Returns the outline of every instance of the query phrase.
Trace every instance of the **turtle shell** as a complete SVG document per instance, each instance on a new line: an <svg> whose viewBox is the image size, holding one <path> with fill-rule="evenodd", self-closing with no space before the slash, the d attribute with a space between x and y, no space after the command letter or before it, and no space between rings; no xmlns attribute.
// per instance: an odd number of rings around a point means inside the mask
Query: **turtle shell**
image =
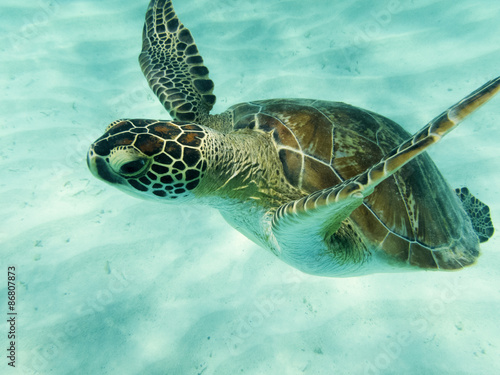
<svg viewBox="0 0 500 375"><path fill-rule="evenodd" d="M394 148L409 138L410 134L395 122L375 113L342 103L300 99L277 99L238 104L230 109L233 115L235 130L248 128L272 133L285 175L290 184L303 191L304 195L336 185L368 169ZM473 263L478 254L478 242L472 231L470 221L457 196L444 179L428 155L424 153L410 162L395 174L382 182L360 207L354 210L348 220L370 248L381 249L394 260L425 268L455 269Z"/></svg>

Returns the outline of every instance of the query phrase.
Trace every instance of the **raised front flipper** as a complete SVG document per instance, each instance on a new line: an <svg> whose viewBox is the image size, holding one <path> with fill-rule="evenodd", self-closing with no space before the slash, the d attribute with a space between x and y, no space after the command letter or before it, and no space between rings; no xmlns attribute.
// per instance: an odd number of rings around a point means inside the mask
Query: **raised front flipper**
<svg viewBox="0 0 500 375"><path fill-rule="evenodd" d="M344 260L343 268L352 263L363 263L367 256L363 242L345 228L341 224L348 218L352 211L362 204L364 198L373 192L377 185L395 173L408 162L436 143L446 134L454 128L468 115L496 94L500 89L500 76L484 85L437 117L408 140L384 156L381 161L366 171L336 186L316 192L295 201L282 205L273 215L272 230L282 257L293 263L308 262L306 272L322 274L322 272L314 272L313 267L315 260L322 262L329 256L335 261ZM331 242L339 229L347 232L336 236L342 241L341 245ZM332 269L332 265L318 265L317 269L324 267Z"/></svg>
<svg viewBox="0 0 500 375"><path fill-rule="evenodd" d="M180 22L175 13L171 1L159 0L151 0L147 11L143 34L143 45L139 60L143 72L151 88L174 120L204 123L215 102L215 97L212 93L214 85L208 76L209 71L205 66L189 30Z"/></svg>

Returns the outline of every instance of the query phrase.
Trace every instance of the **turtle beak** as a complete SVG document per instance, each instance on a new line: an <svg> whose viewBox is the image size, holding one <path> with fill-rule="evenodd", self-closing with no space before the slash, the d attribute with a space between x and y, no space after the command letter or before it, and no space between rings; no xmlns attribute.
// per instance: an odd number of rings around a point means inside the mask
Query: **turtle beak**
<svg viewBox="0 0 500 375"><path fill-rule="evenodd" d="M87 155L87 164L89 169L93 175L97 178L105 181L112 184L121 183L122 179L112 171L105 159L96 154L91 147Z"/></svg>
<svg viewBox="0 0 500 375"><path fill-rule="evenodd" d="M87 154L87 165L88 167L91 171L92 173L92 169L93 168L95 164L92 160L91 162L90 149L89 152ZM92 165L92 167L90 166Z"/></svg>

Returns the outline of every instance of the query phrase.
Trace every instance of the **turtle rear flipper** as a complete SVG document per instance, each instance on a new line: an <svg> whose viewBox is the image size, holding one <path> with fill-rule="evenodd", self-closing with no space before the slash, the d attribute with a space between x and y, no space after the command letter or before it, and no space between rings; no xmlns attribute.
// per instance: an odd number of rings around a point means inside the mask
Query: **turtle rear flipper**
<svg viewBox="0 0 500 375"><path fill-rule="evenodd" d="M179 21L170 0L152 0L149 5L144 26L142 51L139 57L141 68L151 88L174 120L203 123L213 106L216 99L212 92L215 84L208 76L209 71L205 66L190 31Z"/></svg>
<svg viewBox="0 0 500 375"><path fill-rule="evenodd" d="M494 229L490 214L490 210L488 206L473 196L466 187L454 189L461 201L464 208L471 220L473 228L477 235L481 243L486 242L494 234Z"/></svg>

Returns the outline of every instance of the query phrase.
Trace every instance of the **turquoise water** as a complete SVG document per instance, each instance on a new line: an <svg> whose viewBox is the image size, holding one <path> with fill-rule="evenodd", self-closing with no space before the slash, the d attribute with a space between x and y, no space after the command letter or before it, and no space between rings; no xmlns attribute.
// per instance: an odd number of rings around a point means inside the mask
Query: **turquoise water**
<svg viewBox="0 0 500 375"><path fill-rule="evenodd" d="M1 242L1 313L7 321L7 266L15 265L17 281L16 368L9 367L5 354L0 363L1 374L448 374L492 374L500 371L500 272L499 235L482 246L483 253L477 265L462 272L386 274L344 279L330 279L301 274L264 251L227 225L216 211L203 207L164 206L134 199L91 177L85 162L87 147L117 118L169 118L148 87L137 62L147 1L3 1L0 6L1 50L0 150ZM496 0L460 1L402 0L380 1L177 0L173 2L179 17L191 30L217 88L215 113L241 101L281 97L303 97L347 102L388 116L413 133L448 106L500 73L500 3ZM499 172L500 98L494 99L429 152L452 186L468 186L472 193L490 206L494 223L500 226ZM9 347L6 322L0 336L2 347Z"/></svg>

